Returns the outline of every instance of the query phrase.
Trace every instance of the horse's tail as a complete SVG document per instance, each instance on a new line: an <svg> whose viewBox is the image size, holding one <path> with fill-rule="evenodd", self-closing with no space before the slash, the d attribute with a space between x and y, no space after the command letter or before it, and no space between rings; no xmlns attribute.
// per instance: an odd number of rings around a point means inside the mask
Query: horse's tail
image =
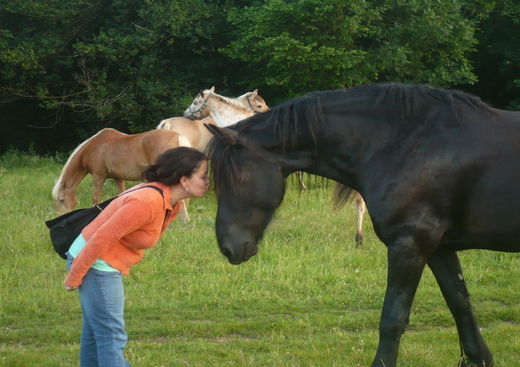
<svg viewBox="0 0 520 367"><path fill-rule="evenodd" d="M164 119L166 120L162 120L157 126L156 129L164 129L169 130L170 128L170 119Z"/></svg>
<svg viewBox="0 0 520 367"><path fill-rule="evenodd" d="M188 138L184 136L180 135L178 137L178 143L179 147L192 147L192 146Z"/></svg>
<svg viewBox="0 0 520 367"><path fill-rule="evenodd" d="M334 204L334 210L338 210L341 208L348 202L351 195L354 190L351 188L347 186L340 183L336 183L334 197L335 195Z"/></svg>

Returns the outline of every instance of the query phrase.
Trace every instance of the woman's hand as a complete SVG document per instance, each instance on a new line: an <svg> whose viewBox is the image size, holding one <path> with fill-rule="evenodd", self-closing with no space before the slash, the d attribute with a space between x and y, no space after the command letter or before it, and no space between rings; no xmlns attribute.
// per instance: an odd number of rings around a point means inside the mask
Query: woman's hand
<svg viewBox="0 0 520 367"><path fill-rule="evenodd" d="M77 287L75 287L68 285L66 281L64 281L64 288L68 291L73 291L77 289Z"/></svg>

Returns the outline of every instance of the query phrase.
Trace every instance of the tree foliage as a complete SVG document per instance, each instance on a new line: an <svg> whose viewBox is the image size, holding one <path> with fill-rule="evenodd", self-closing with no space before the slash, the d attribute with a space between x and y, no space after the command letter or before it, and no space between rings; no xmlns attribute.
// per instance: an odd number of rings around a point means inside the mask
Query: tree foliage
<svg viewBox="0 0 520 367"><path fill-rule="evenodd" d="M218 93L235 96L257 87L270 105L312 90L340 88L375 81L423 82L445 87L463 86L475 94L490 98L499 107L519 105L519 5L513 0L221 0L211 2L199 0L0 0L0 77L1 151L11 146L26 149L31 146L40 153L69 150L100 129L109 126L129 133L153 129L161 119L181 114L198 90L216 85Z"/></svg>
<svg viewBox="0 0 520 367"><path fill-rule="evenodd" d="M437 0L429 1L412 0L406 1L387 0L383 1L299 0L295 1L267 0L264 5L232 9L229 19L237 28L237 36L224 51L230 56L253 64L258 71L257 82L279 87L286 94L299 94L309 90L347 87L376 80L431 83L440 86L448 86L476 81L467 57L476 44L473 20L464 16L462 2Z"/></svg>

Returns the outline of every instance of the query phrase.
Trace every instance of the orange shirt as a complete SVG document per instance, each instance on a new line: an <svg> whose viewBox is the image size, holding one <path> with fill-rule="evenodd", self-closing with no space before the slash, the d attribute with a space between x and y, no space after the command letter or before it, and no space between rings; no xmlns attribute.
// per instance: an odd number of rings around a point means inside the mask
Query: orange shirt
<svg viewBox="0 0 520 367"><path fill-rule="evenodd" d="M138 187L151 184L163 190L164 199L158 191L152 188L145 188L122 195L114 200L88 225L82 230L82 234L86 241L85 246L73 261L70 271L67 276L66 281L70 286L78 287L82 282L83 277L97 259L101 258L114 268L127 275L131 267L140 261L144 254L144 250L154 246L171 221L175 218L182 205L179 201L172 209L170 187L157 182L136 185L132 190Z"/></svg>

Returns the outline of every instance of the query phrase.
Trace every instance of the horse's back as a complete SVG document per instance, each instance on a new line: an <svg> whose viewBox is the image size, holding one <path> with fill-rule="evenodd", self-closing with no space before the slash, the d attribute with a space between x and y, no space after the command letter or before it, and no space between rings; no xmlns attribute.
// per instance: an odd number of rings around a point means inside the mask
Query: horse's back
<svg viewBox="0 0 520 367"><path fill-rule="evenodd" d="M104 128L87 140L83 148L82 156L83 162L86 167L91 167L99 162L99 164L105 161L104 157L111 153L111 148L115 145L119 146L120 143L126 141L129 135L112 128Z"/></svg>
<svg viewBox="0 0 520 367"><path fill-rule="evenodd" d="M201 120L193 120L183 117L174 117L162 121L158 126L158 128L172 131L177 133L182 136L186 137L190 143L190 146L203 152L212 136L210 132L202 125L207 124L216 125L216 122L212 118L208 117Z"/></svg>
<svg viewBox="0 0 520 367"><path fill-rule="evenodd" d="M175 148L179 147L179 134L173 131L162 129L156 129L140 134L140 147L142 151L142 154L150 165L154 163L157 156L169 149Z"/></svg>

